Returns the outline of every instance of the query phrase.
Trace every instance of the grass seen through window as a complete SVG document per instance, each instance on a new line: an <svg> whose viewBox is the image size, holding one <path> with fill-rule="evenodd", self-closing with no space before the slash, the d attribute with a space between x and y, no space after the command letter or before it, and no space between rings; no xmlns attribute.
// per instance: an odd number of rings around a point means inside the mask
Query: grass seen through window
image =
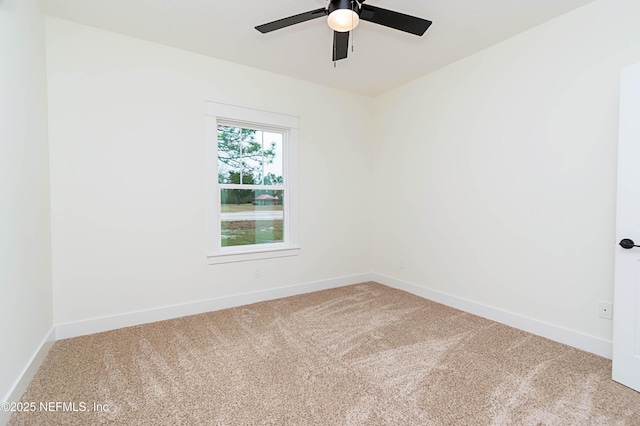
<svg viewBox="0 0 640 426"><path fill-rule="evenodd" d="M258 212L282 212L282 205L254 205L250 203L246 204L221 204L221 210L224 218L231 217L231 220L221 220L221 242L222 246L234 246L283 242L283 219L267 219L263 220L259 219L237 220L233 219L233 214L239 214L246 213L250 215L254 213L261 214ZM231 213L232 215L225 215L225 213Z"/></svg>

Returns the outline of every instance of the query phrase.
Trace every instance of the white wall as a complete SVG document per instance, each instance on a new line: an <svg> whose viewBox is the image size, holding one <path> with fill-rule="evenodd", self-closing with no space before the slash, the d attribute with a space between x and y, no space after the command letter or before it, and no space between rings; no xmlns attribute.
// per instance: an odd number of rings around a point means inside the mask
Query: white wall
<svg viewBox="0 0 640 426"><path fill-rule="evenodd" d="M53 270L56 324L183 303L371 272L368 178L372 175L369 125L371 108L370 99L53 18L46 19L52 200ZM296 257L208 266L206 255L206 177L205 104L208 100L300 116L300 170L301 254ZM262 267L262 278L254 279L254 267Z"/></svg>
<svg viewBox="0 0 640 426"><path fill-rule="evenodd" d="M53 323L52 305L48 150L47 143L45 48L43 17L35 0L6 0L0 3L0 348L0 401L5 401L28 363L50 331Z"/></svg>
<svg viewBox="0 0 640 426"><path fill-rule="evenodd" d="M374 271L407 282L607 340L611 340L612 321L597 318L597 301L612 301L619 73L623 66L640 61L640 3L636 0L599 0L375 99L379 138L375 140L374 161L376 193L391 201L377 206Z"/></svg>

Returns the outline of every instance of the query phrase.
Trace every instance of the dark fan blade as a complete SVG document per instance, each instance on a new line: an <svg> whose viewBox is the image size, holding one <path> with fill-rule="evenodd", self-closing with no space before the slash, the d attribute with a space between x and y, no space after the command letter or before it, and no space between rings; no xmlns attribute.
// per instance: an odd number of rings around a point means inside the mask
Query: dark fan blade
<svg viewBox="0 0 640 426"><path fill-rule="evenodd" d="M333 48L333 61L335 61L347 58L348 48L349 32L340 32L334 31Z"/></svg>
<svg viewBox="0 0 640 426"><path fill-rule="evenodd" d="M326 10L323 8L303 13L285 18L261 25L254 28L262 33L266 33L300 23L320 17L326 16Z"/></svg>
<svg viewBox="0 0 640 426"><path fill-rule="evenodd" d="M363 4L360 19L361 19L406 32L420 36L423 35L432 23L431 21L393 11L388 10L373 6Z"/></svg>

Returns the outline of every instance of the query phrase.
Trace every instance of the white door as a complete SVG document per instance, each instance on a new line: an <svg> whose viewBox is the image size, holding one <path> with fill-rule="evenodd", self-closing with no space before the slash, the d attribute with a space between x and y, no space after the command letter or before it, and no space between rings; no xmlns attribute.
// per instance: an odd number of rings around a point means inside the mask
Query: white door
<svg viewBox="0 0 640 426"><path fill-rule="evenodd" d="M618 182L616 232L618 244L615 253L615 282L613 315L613 380L640 392L640 247L630 247L634 245L640 245L640 64L624 68L621 73L618 154Z"/></svg>

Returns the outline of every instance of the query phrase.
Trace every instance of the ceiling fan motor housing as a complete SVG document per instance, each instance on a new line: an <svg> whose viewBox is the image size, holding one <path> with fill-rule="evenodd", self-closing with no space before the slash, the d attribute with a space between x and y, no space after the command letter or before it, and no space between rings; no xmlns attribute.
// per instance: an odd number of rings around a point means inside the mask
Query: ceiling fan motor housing
<svg viewBox="0 0 640 426"><path fill-rule="evenodd" d="M331 0L327 11L329 15L334 11L340 9L345 9L352 10L359 15L361 10L358 4L355 0Z"/></svg>

